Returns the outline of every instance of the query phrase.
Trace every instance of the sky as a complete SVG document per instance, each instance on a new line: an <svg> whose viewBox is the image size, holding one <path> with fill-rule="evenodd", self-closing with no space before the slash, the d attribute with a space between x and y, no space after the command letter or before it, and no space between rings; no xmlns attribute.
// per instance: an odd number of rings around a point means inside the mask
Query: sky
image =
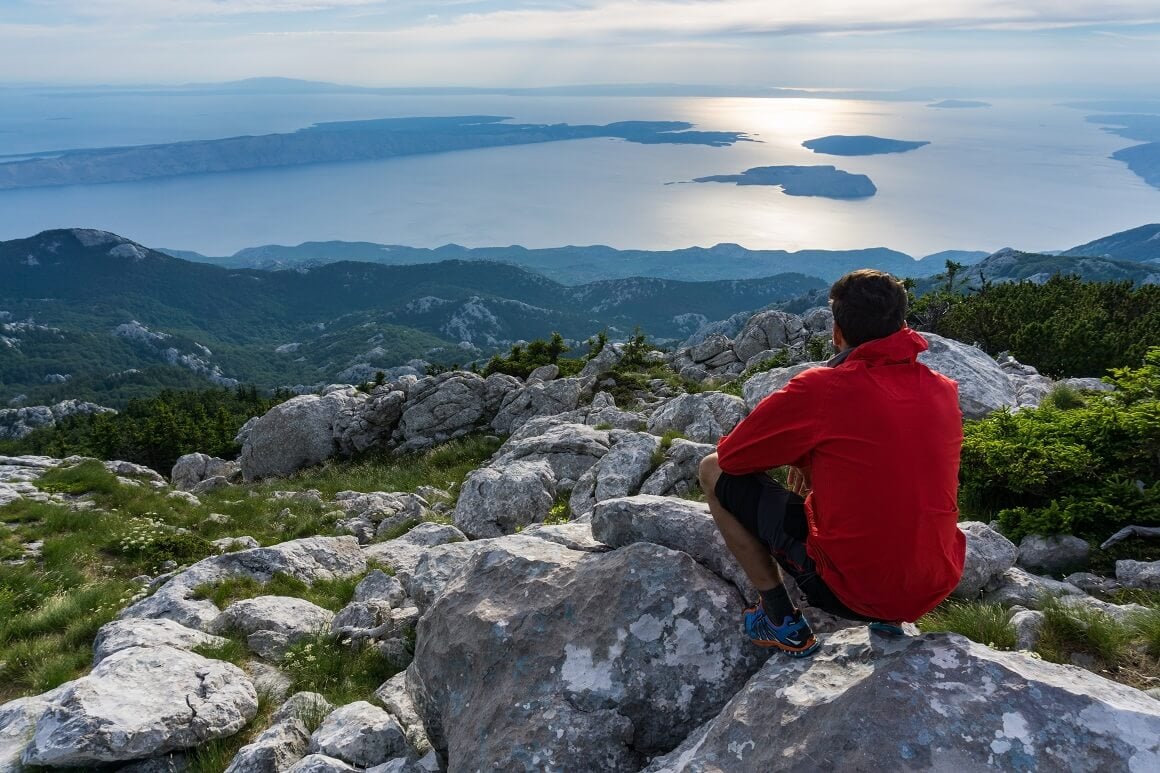
<svg viewBox="0 0 1160 773"><path fill-rule="evenodd" d="M886 89L939 85L974 89L1043 88L1095 94L1160 94L1160 2L1153 0L934 0L619 0L0 0L0 83L169 84L280 76L372 86L529 86L646 82Z"/></svg>

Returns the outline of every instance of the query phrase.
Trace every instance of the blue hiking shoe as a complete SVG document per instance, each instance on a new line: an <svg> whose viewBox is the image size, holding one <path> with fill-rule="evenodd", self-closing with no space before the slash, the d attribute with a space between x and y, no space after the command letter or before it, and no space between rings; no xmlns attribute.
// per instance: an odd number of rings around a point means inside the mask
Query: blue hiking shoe
<svg viewBox="0 0 1160 773"><path fill-rule="evenodd" d="M756 646L777 648L792 657L809 657L821 646L801 611L796 611L794 616L787 616L780 625L775 625L766 614L760 600L755 606L744 610L743 619L746 633Z"/></svg>
<svg viewBox="0 0 1160 773"><path fill-rule="evenodd" d="M867 625L871 631L890 636L905 636L906 632L902 627L901 623L871 622Z"/></svg>

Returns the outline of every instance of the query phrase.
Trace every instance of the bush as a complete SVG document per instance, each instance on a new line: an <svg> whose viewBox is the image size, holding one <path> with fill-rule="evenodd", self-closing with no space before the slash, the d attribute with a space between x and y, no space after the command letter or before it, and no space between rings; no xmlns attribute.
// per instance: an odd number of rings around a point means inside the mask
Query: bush
<svg viewBox="0 0 1160 773"><path fill-rule="evenodd" d="M484 378L498 372L521 378L527 378L535 368L550 364L556 364L564 375L574 375L584 366L580 360L564 360L560 357L570 350L559 332L553 332L549 339L536 339L526 345L513 345L507 357L492 356L482 371Z"/></svg>
<svg viewBox="0 0 1160 773"><path fill-rule="evenodd" d="M1060 410L1058 398L1036 409L1013 414L1004 412L965 425L962 455L960 503L965 512L983 521L997 516L1005 533L1016 542L1025 534L1073 534L1099 542L1127 524L1160 525L1160 427L1160 405L1155 394L1160 386L1160 346L1149 351L1144 367L1115 370L1110 379L1121 391L1081 399L1082 406Z"/></svg>

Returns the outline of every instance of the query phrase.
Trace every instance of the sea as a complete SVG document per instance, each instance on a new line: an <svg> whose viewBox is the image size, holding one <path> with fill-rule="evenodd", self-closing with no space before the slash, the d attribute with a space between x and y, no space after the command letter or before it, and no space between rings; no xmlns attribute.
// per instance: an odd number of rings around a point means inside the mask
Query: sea
<svg viewBox="0 0 1160 773"><path fill-rule="evenodd" d="M809 98L470 96L408 96L373 94L183 94L0 88L0 157L67 149L120 146L292 131L318 122L413 116L499 115L530 123L603 123L625 120L681 120L703 129L747 132L753 141L720 148L692 145L645 145L607 138L472 150L374 161L189 176L129 183L0 191L0 239L23 238L49 228L98 227L150 246L226 256L244 247L330 239L432 247L441 245L545 247L600 244L625 249L665 249L733 243L752 249L847 249L887 246L918 257L943 250L1058 250L1160 219L1160 193L1108 155L1132 144L1085 120L1087 113L1048 101L996 99L987 108L941 109L920 102ZM870 176L879 191L872 199L850 200L788 196L775 187L688 183L693 178L780 164L825 164ZM834 134L862 134L932 143L908 153L857 157L821 156L801 146L804 140Z"/></svg>

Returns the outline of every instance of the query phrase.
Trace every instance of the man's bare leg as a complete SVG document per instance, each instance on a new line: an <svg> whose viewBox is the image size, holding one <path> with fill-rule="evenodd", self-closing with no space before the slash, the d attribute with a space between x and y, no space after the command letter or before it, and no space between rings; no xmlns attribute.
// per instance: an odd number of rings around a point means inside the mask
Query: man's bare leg
<svg viewBox="0 0 1160 773"><path fill-rule="evenodd" d="M779 568L769 552L768 548L749 532L721 503L715 495L715 486L722 472L718 465L716 452L703 458L699 468L699 479L713 517L726 545L754 586L760 591L767 591L782 585Z"/></svg>

